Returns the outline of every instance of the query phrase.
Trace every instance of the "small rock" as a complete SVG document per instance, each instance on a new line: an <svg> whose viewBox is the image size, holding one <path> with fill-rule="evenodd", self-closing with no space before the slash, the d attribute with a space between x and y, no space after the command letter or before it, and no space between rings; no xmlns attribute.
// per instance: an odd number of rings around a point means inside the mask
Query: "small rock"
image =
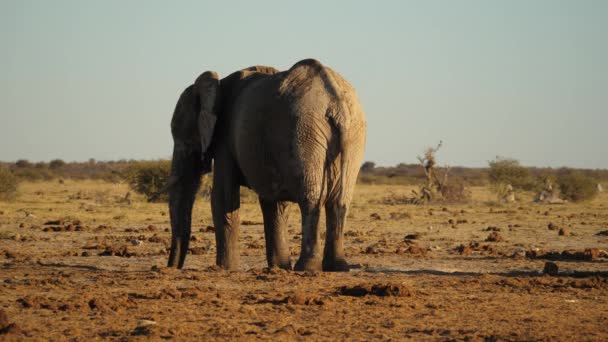
<svg viewBox="0 0 608 342"><path fill-rule="evenodd" d="M494 231L495 232L490 233L486 239L485 241L490 242L499 242L504 241L504 239L498 232Z"/></svg>
<svg viewBox="0 0 608 342"><path fill-rule="evenodd" d="M455 249L461 254L459 255L466 256L471 255L473 252L473 248L470 246L461 245Z"/></svg>
<svg viewBox="0 0 608 342"><path fill-rule="evenodd" d="M411 233L413 234L409 234L404 237L404 240L415 240L420 238L421 234L419 233Z"/></svg>
<svg viewBox="0 0 608 342"><path fill-rule="evenodd" d="M558 274L558 265L553 262L546 262L544 266L543 273L548 275L555 276Z"/></svg>
<svg viewBox="0 0 608 342"><path fill-rule="evenodd" d="M130 241L133 246L139 246L143 245L143 241L142 241L138 239L133 239Z"/></svg>
<svg viewBox="0 0 608 342"><path fill-rule="evenodd" d="M564 228L560 228L558 234L560 236L569 236L570 234L570 232Z"/></svg>
<svg viewBox="0 0 608 342"><path fill-rule="evenodd" d="M137 327L143 327L148 326L157 325L157 322L153 321L154 320L141 319L137 321Z"/></svg>
<svg viewBox="0 0 608 342"><path fill-rule="evenodd" d="M365 251L366 254L377 254L381 253L381 251L377 243L376 243L367 247Z"/></svg>

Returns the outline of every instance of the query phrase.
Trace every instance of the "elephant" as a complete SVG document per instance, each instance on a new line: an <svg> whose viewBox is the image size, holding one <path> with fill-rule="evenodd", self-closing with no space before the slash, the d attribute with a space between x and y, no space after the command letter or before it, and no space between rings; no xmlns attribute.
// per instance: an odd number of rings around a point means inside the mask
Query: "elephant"
<svg viewBox="0 0 608 342"><path fill-rule="evenodd" d="M213 164L213 180L210 200L216 239L216 264L226 270L236 270L239 263L239 228L240 186L250 187L258 196L263 218L267 262L269 267L292 268L287 240L287 207L290 202L297 203L301 211L302 227L301 254L293 269L297 271L349 271L349 266L345 259L343 243L343 231L364 151L366 136L366 119L354 89L341 75L314 59L304 59L283 72L267 66L254 66L235 72L220 80L216 72L206 71L184 90L177 103L171 122L171 129L174 145L169 185L169 207L172 235L168 267L183 268L190 240L192 208L202 174L210 172ZM325 248L321 254L319 225L320 211L324 206L326 217Z"/></svg>

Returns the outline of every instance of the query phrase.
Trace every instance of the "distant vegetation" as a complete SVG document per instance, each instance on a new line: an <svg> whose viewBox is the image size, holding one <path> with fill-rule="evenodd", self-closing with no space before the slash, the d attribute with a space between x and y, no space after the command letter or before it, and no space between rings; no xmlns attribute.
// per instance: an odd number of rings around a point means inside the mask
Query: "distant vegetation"
<svg viewBox="0 0 608 342"><path fill-rule="evenodd" d="M66 162L60 159L56 159L49 162L32 162L22 159L15 162L0 162L0 196L7 198L14 197L17 192L17 182L23 180L31 181L61 179L95 179L113 182L128 182L134 191L144 194L151 201L166 201L166 194L161 192L168 178L171 164L167 160L149 161L126 160L112 161L98 161L91 159L85 162ZM598 182L608 183L608 170L597 169L539 168L522 166L517 160L508 158L496 158L484 168L450 167L449 174L455 186L486 186L496 184L510 184L517 190L536 191L542 188L544 180L550 179L559 186L564 198L573 201L589 200L597 193L596 188ZM373 161L366 161L361 168L359 182L365 184L425 185L429 178L421 164L399 164L393 167L378 167ZM209 176L205 176L201 190L202 195L207 196L211 187ZM436 170L443 173L446 169L438 166Z"/></svg>
<svg viewBox="0 0 608 342"><path fill-rule="evenodd" d="M515 175L521 175L524 180L515 179L513 186L528 190L535 190L539 183L546 177L557 179L558 175L575 171L595 181L604 183L608 182L608 170L602 169L545 168L529 167L522 166L515 159L515 163L506 163L490 161L487 168L476 168L452 166L450 170L450 176L458 178L470 186L487 186L496 181L505 181L512 180ZM420 164L406 164L402 163L392 167L371 167L374 162L366 162L367 168L361 170L359 177L359 182L365 184L392 184L415 185L425 182L426 176ZM496 160L512 160L499 158Z"/></svg>
<svg viewBox="0 0 608 342"><path fill-rule="evenodd" d="M523 190L533 190L535 187L535 181L530 170L520 165L519 161L514 159L497 157L494 161L489 161L488 180L494 185L505 185L510 184L513 188Z"/></svg>
<svg viewBox="0 0 608 342"><path fill-rule="evenodd" d="M17 194L18 184L19 180L11 170L7 167L3 165L0 165L0 200L10 200L14 199Z"/></svg>
<svg viewBox="0 0 608 342"><path fill-rule="evenodd" d="M138 193L145 195L149 202L160 202L168 200L168 195L166 191L164 191L168 183L171 165L169 161L143 161L145 162L131 163L122 173L123 176L129 184L132 189Z"/></svg>
<svg viewBox="0 0 608 342"><path fill-rule="evenodd" d="M580 171L573 171L569 170L559 174L557 178L557 183L561 192L562 198L568 200L576 202L584 201L592 199L597 195L597 182Z"/></svg>

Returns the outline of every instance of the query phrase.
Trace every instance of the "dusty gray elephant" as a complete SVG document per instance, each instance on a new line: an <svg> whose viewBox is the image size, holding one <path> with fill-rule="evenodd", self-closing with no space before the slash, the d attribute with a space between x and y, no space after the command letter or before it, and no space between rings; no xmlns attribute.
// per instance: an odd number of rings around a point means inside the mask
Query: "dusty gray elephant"
<svg viewBox="0 0 608 342"><path fill-rule="evenodd" d="M238 268L239 251L238 247L239 227L240 185L251 187L258 195L263 215L268 265L291 269L290 254L286 236L287 202L295 202L300 206L302 221L302 239L301 254L294 270L348 271L348 265L344 258L343 243L343 230L364 150L366 131L365 117L353 88L339 74L315 60L307 59L297 63L287 71L279 72L272 67L254 66L234 73L220 80L215 72L208 71L199 76L193 85L186 88L179 98L171 123L174 147L171 175L169 185L172 240L168 266L182 268L191 235L191 213L201 174L209 172L214 160L211 205L216 235L217 253L216 264L226 269ZM326 211L326 239L323 255L320 248L319 218L322 205Z"/></svg>

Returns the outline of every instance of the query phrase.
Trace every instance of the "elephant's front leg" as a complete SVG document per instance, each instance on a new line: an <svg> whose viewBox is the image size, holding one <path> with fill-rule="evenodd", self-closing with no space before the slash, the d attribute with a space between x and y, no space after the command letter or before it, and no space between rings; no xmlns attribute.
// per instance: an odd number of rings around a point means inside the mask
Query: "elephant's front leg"
<svg viewBox="0 0 608 342"><path fill-rule="evenodd" d="M302 241L300 257L294 268L297 271L318 271L322 270L322 259L319 241L319 229L318 231L320 213L320 209L318 205L308 204L301 204L300 206L302 217Z"/></svg>
<svg viewBox="0 0 608 342"><path fill-rule="evenodd" d="M228 270L234 270L238 268L239 262L239 232L240 220L239 216L240 198L240 189L239 184L236 180L236 174L229 163L217 157L214 173L213 187L211 197L212 212L215 229L217 254L216 259L216 264L221 267Z"/></svg>
<svg viewBox="0 0 608 342"><path fill-rule="evenodd" d="M288 206L287 202L266 201L260 198L260 203L263 215L264 223L264 230L266 245L266 254L269 267L277 266L281 268L290 270L291 266L290 253L286 235L288 214L287 212Z"/></svg>

